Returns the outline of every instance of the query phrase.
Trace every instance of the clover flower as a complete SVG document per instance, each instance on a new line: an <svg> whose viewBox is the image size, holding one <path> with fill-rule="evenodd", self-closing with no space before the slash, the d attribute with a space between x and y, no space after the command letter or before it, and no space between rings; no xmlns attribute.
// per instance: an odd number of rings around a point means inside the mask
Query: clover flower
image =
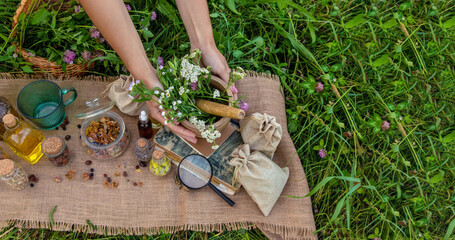
<svg viewBox="0 0 455 240"><path fill-rule="evenodd" d="M97 39L100 37L100 32L95 28L90 28L89 31L91 37Z"/></svg>
<svg viewBox="0 0 455 240"><path fill-rule="evenodd" d="M327 151L324 149L319 149L318 153L321 158L325 158L327 155Z"/></svg>
<svg viewBox="0 0 455 240"><path fill-rule="evenodd" d="M73 62L76 57L76 53L73 51L69 49L67 50L63 53L63 61L68 64L73 64Z"/></svg>
<svg viewBox="0 0 455 240"><path fill-rule="evenodd" d="M91 52L90 52L86 50L84 50L82 54L81 53L83 59L87 61L88 61L90 60L92 56Z"/></svg>
<svg viewBox="0 0 455 240"><path fill-rule="evenodd" d="M248 110L249 106L249 103L245 102L241 100L240 100L238 104L238 107L243 110L245 111Z"/></svg>
<svg viewBox="0 0 455 240"><path fill-rule="evenodd" d="M129 4L125 4L126 9L129 11L133 10L132 9L130 5Z"/></svg>
<svg viewBox="0 0 455 240"><path fill-rule="evenodd" d="M164 61L162 57L160 55L157 59L158 66L159 66L161 70L164 65Z"/></svg>
<svg viewBox="0 0 455 240"><path fill-rule="evenodd" d="M80 5L79 7L78 5L74 7L74 11L76 15L80 10Z"/></svg>
<svg viewBox="0 0 455 240"><path fill-rule="evenodd" d="M151 15L151 20L153 21L157 19L157 15L155 11L153 11Z"/></svg>
<svg viewBox="0 0 455 240"><path fill-rule="evenodd" d="M318 92L322 92L324 89L324 84L321 83L321 82L317 82L319 83L316 83L315 87L315 91Z"/></svg>
<svg viewBox="0 0 455 240"><path fill-rule="evenodd" d="M193 91L195 91L199 89L198 84L198 82L193 82L195 83L191 83L190 86Z"/></svg>
<svg viewBox="0 0 455 240"><path fill-rule="evenodd" d="M390 127L390 123L386 120L382 122L381 125L381 129L384 131L388 131Z"/></svg>
<svg viewBox="0 0 455 240"><path fill-rule="evenodd" d="M233 94L237 94L238 93L238 89L234 86L230 86L230 88Z"/></svg>

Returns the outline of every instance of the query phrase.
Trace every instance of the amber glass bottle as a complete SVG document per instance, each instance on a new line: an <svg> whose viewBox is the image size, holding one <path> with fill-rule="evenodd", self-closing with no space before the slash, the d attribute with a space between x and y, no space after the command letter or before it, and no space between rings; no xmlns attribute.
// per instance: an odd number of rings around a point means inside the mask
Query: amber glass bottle
<svg viewBox="0 0 455 240"><path fill-rule="evenodd" d="M28 162L34 164L39 161L43 154L41 149L41 145L44 139L41 133L37 130L31 127L28 123L21 121L12 114L6 114L2 119L4 123L6 130L3 136L3 139L8 146L12 149L14 153Z"/></svg>
<svg viewBox="0 0 455 240"><path fill-rule="evenodd" d="M140 113L138 124L139 134L141 138L149 139L152 138L153 134L152 123L147 114L145 111L141 111L141 115Z"/></svg>

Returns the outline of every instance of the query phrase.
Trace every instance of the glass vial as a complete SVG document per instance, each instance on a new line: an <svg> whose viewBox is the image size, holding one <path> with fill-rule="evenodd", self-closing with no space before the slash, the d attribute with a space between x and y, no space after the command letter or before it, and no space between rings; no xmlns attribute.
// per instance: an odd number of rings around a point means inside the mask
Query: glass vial
<svg viewBox="0 0 455 240"><path fill-rule="evenodd" d="M4 181L12 188L16 190L21 190L25 188L28 184L29 180L27 175L21 167L14 161L10 159L1 159L0 162L0 179Z"/></svg>
<svg viewBox="0 0 455 240"><path fill-rule="evenodd" d="M138 161L146 163L152 159L153 147L153 145L148 142L145 138L141 138L137 140L134 152L135 154L135 156Z"/></svg>
<svg viewBox="0 0 455 240"><path fill-rule="evenodd" d="M154 136L153 135L152 123L149 118L146 112L145 111L141 111L141 115L140 113L138 124L139 134L141 138L150 139Z"/></svg>
<svg viewBox="0 0 455 240"><path fill-rule="evenodd" d="M50 161L54 166L64 166L68 164L70 162L71 158L71 154L65 142L61 137L57 136L50 136L45 139L41 145L41 149L43 153Z"/></svg>
<svg viewBox="0 0 455 240"><path fill-rule="evenodd" d="M159 149L157 149L153 151L153 156L151 161L150 162L150 171L156 175L159 176L164 176L168 174L169 172L171 167L171 163L168 157L166 156L165 155L163 151Z"/></svg>
<svg viewBox="0 0 455 240"><path fill-rule="evenodd" d="M0 96L0 140L2 140L3 136L4 133L6 129L5 130L4 124L2 118L7 114L12 114L19 119L22 120L22 118L20 114L16 111L6 98Z"/></svg>
<svg viewBox="0 0 455 240"><path fill-rule="evenodd" d="M160 129L162 126L162 124L158 121L152 118L150 119L152 123L152 140L156 134Z"/></svg>
<svg viewBox="0 0 455 240"><path fill-rule="evenodd" d="M14 153L23 159L32 164L36 163L40 160L43 155L41 148L41 144L44 138L40 132L32 127L27 123L20 120L12 114L6 114L2 119L4 123L6 130L3 136L3 139L8 146L12 149Z"/></svg>

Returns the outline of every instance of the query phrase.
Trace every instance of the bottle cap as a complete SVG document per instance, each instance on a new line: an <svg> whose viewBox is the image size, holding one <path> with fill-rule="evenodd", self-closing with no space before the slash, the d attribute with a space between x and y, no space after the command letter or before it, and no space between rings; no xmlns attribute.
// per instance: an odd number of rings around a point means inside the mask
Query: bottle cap
<svg viewBox="0 0 455 240"><path fill-rule="evenodd" d="M63 142L60 138L56 136L52 136L45 139L41 146L42 150L42 152L49 155L53 155L57 154L62 150L63 146Z"/></svg>
<svg viewBox="0 0 455 240"><path fill-rule="evenodd" d="M155 150L153 153L153 158L158 160L162 158L164 153L162 152L164 151L159 150Z"/></svg>
<svg viewBox="0 0 455 240"><path fill-rule="evenodd" d="M147 144L147 140L144 138L140 138L137 142L137 146L141 148L144 148Z"/></svg>
<svg viewBox="0 0 455 240"><path fill-rule="evenodd" d="M145 111L141 111L140 116L139 117L140 121L148 121L148 116L146 112Z"/></svg>
<svg viewBox="0 0 455 240"><path fill-rule="evenodd" d="M2 120L6 126L10 128L15 126L17 123L17 121L14 115L12 114L6 114L2 119Z"/></svg>
<svg viewBox="0 0 455 240"><path fill-rule="evenodd" d="M3 176L10 174L14 169L14 162L10 159L3 159L1 160L0 161L0 175L4 175Z"/></svg>

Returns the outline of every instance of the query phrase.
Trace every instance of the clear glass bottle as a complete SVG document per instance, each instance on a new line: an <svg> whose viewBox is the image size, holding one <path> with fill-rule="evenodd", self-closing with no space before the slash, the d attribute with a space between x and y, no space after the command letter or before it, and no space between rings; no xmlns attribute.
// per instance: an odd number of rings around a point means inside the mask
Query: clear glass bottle
<svg viewBox="0 0 455 240"><path fill-rule="evenodd" d="M41 133L37 130L31 127L27 122L21 121L12 114L6 114L3 118L3 120L6 130L3 136L3 139L12 150L17 155L28 162L34 164L40 160L43 155L41 149L41 145L44 139Z"/></svg>
<svg viewBox="0 0 455 240"><path fill-rule="evenodd" d="M163 151L159 149L155 149L153 152L152 160L150 162L150 171L156 175L159 176L164 176L168 174L171 168L171 163L168 157L166 156L165 155Z"/></svg>
<svg viewBox="0 0 455 240"><path fill-rule="evenodd" d="M152 159L153 148L154 148L152 144L144 138L141 138L137 140L134 152L135 154L136 159L139 161L146 163Z"/></svg>
<svg viewBox="0 0 455 240"><path fill-rule="evenodd" d="M3 136L4 133L6 129L5 128L2 119L5 115L9 113L14 115L15 116L19 119L22 120L22 118L21 116L14 108L9 102L7 99L1 96L0 97L0 140L2 140Z"/></svg>
<svg viewBox="0 0 455 240"><path fill-rule="evenodd" d="M1 159L0 162L0 179L4 181L12 188L18 190L20 190L25 189L29 182L27 174L24 171L16 162L10 159Z"/></svg>
<svg viewBox="0 0 455 240"><path fill-rule="evenodd" d="M160 129L162 126L162 124L158 121L152 118L150 118L152 125L152 138L150 139L154 140L153 139L156 134Z"/></svg>
<svg viewBox="0 0 455 240"><path fill-rule="evenodd" d="M64 166L68 164L71 159L71 154L66 143L65 142L61 137L57 136L52 136L45 138L45 139L41 145L41 149L43 153L50 161L54 166Z"/></svg>

